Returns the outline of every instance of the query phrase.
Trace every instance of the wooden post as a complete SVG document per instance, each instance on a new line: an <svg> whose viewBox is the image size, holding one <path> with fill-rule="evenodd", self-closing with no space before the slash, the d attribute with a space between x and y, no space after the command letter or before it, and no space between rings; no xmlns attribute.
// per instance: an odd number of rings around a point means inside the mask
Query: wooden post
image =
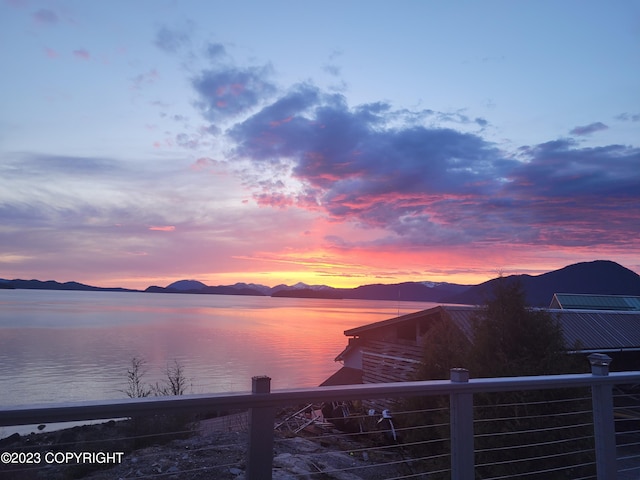
<svg viewBox="0 0 640 480"><path fill-rule="evenodd" d="M474 480L475 476L474 441L473 416L473 394L469 393L450 393L450 400L451 463L451 478L454 480ZM469 374L468 370L461 368L455 368L450 370L451 383L468 382L469 378Z"/></svg>
<svg viewBox="0 0 640 480"><path fill-rule="evenodd" d="M275 407L254 407L249 410L249 436L247 470L247 480L272 480L273 455L273 444L275 413ZM270 384L271 378L267 376L257 376L252 378L252 394L257 395L268 395L270 392Z"/></svg>
<svg viewBox="0 0 640 480"><path fill-rule="evenodd" d="M615 430L613 404L612 384L595 384L591 387L592 395L594 431L597 475L598 480L605 480L617 478L617 464ZM588 356L592 367L592 375L597 376L608 376L611 358L605 354L594 353Z"/></svg>

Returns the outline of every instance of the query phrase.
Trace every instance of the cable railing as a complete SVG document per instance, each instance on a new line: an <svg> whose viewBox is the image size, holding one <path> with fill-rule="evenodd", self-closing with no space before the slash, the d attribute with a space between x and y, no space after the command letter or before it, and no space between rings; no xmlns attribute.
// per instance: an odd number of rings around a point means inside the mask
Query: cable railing
<svg viewBox="0 0 640 480"><path fill-rule="evenodd" d="M630 480L640 478L640 389L638 385L628 385L624 388L615 387L613 396L614 402L614 410L618 466L618 477Z"/></svg>
<svg viewBox="0 0 640 480"><path fill-rule="evenodd" d="M466 370L454 369L451 380L357 385L270 391L269 377L254 377L251 393L160 397L5 408L0 411L0 435L11 432L6 426L46 424L65 421L106 420L101 424L58 431L0 439L0 478L14 479L55 477L54 473L64 470L69 477L105 478L235 478L242 475L249 479L271 478L273 472L286 472L287 478L308 478L315 474L330 478L393 479L416 478L471 480L477 478L497 480L510 478L541 479L631 479L640 477L640 397L636 386L640 383L640 372L611 372L595 368L592 374L470 379ZM393 398L394 410L382 410L375 405L385 405Z"/></svg>

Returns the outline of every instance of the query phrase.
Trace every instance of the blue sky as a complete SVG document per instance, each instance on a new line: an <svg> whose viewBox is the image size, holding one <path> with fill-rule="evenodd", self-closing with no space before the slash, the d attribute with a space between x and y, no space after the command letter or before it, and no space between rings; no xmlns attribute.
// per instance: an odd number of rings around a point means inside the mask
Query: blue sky
<svg viewBox="0 0 640 480"><path fill-rule="evenodd" d="M607 258L640 272L640 1L337 2L77 1L2 0L0 7L0 57L3 73L0 107L0 278L51 278L139 288L191 277L209 284L305 282L341 286L416 280L439 280L473 284L503 273L542 273L570 263Z"/></svg>

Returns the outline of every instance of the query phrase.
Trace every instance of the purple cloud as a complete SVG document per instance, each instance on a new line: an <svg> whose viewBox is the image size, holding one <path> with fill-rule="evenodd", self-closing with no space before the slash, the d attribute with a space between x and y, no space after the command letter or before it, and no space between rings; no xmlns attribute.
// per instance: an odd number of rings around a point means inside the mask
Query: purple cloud
<svg viewBox="0 0 640 480"><path fill-rule="evenodd" d="M177 28L171 28L164 26L158 29L154 42L155 45L160 49L168 53L176 53L184 47L189 46L191 39L191 35L190 33L193 28L193 24L188 24L185 28L181 29Z"/></svg>
<svg viewBox="0 0 640 480"><path fill-rule="evenodd" d="M86 61L90 60L90 52L83 48L72 51L73 55L78 59Z"/></svg>
<svg viewBox="0 0 640 480"><path fill-rule="evenodd" d="M232 129L230 134L237 144L235 154L277 171L287 171L288 164L293 175L305 188L285 200L283 182L273 181L253 182L259 203L282 206L289 204L323 209L335 219L356 222L366 226L383 228L405 237L413 236L415 241L450 242L455 238L462 239L459 233L442 226L443 213L439 211L467 205L470 197L490 195L499 188L494 178L502 176L501 168L516 161L507 158L492 144L475 135L444 128L429 128L414 124L415 112L395 111L389 105L381 102L349 108L341 95L326 95L315 87L303 84L291 89L287 94ZM397 126L405 116L408 120L406 126Z"/></svg>
<svg viewBox="0 0 640 480"><path fill-rule="evenodd" d="M196 106L208 120L215 122L247 112L274 93L276 89L268 79L272 70L269 66L237 68L233 67L220 67L215 65L211 69L203 71L192 80L192 84L198 95Z"/></svg>
<svg viewBox="0 0 640 480"><path fill-rule="evenodd" d="M474 123L483 126L486 120L428 110L417 112L398 110L383 102L350 107L342 95L328 94L313 85L300 84L230 129L229 134L236 144L235 155L249 160L265 175L259 179L246 173L246 184L254 189L256 200L262 204L283 207L295 205L324 211L334 219L387 230L391 236L378 242L401 242L406 245L451 245L471 242L549 244L572 246L624 241L616 234L618 222L624 219L626 233L630 223L640 226L637 209L624 210L619 207L640 201L640 149L614 145L595 148L580 148L577 142L564 139L524 148L510 155L478 135L449 128L428 127L416 120L423 118L454 120L461 124ZM302 185L296 192L286 185L288 175Z"/></svg>
<svg viewBox="0 0 640 480"><path fill-rule="evenodd" d="M211 43L207 45L205 52L211 61L217 61L222 58L226 56L226 48L221 44L215 43Z"/></svg>
<svg viewBox="0 0 640 480"><path fill-rule="evenodd" d="M58 23L59 19L57 14L51 10L45 9L40 9L32 14L32 18L37 24L44 25L54 25Z"/></svg>
<svg viewBox="0 0 640 480"><path fill-rule="evenodd" d="M530 195L549 198L570 197L640 197L640 172L637 167L640 163L640 149L619 145L610 145L601 147L579 148L575 141L564 139L544 143L533 147L522 147L521 152L526 161L510 172L511 188L516 188L520 195Z"/></svg>
<svg viewBox="0 0 640 480"><path fill-rule="evenodd" d="M200 112L214 127L201 135L223 134L220 124L226 123L224 133L232 143L227 162L260 204L283 208L295 207L321 212L333 220L388 232L373 243L404 245L454 245L472 242L496 244L518 243L530 245L540 243L568 246L628 243L629 225L640 225L637 208L621 209L622 205L640 204L640 149L616 145L585 149L572 139L555 140L506 152L481 135L490 122L487 118L467 115L464 109L451 112L397 108L386 102L350 106L343 95L322 89L310 83L301 83L279 91L271 81L271 66L235 66L223 45L210 43L205 52L210 66L191 78ZM186 148L201 148L205 139L184 134L175 141ZM609 128L598 122L572 129L572 135L586 135Z"/></svg>
<svg viewBox="0 0 640 480"><path fill-rule="evenodd" d="M573 135L581 136L585 136L600 131L608 129L609 127L601 122L596 122L588 125L582 126L577 126L570 131L569 133Z"/></svg>
<svg viewBox="0 0 640 480"><path fill-rule="evenodd" d="M615 117L618 120L625 121L629 121L636 122L640 121L640 114L630 114L626 112L620 114Z"/></svg>

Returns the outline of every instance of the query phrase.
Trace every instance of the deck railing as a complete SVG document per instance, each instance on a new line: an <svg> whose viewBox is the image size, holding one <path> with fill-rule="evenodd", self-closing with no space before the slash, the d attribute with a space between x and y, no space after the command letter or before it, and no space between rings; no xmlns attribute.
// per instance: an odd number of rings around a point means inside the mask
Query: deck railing
<svg viewBox="0 0 640 480"><path fill-rule="evenodd" d="M245 409L249 409L249 435L245 477L251 480L271 478L273 462L274 429L276 409L280 407L322 402L367 400L414 397L449 396L450 470L451 478L458 480L474 480L476 473L474 438L474 396L487 393L558 389L588 388L591 392L595 458L598 479L607 480L617 478L616 434L614 424L614 407L613 386L640 384L640 372L609 372L605 361L592 365L592 374L551 375L544 376L470 379L465 369L452 369L451 380L406 382L278 390L270 391L270 377L253 377L252 393L243 393L144 398L91 402L39 405L4 408L0 410L0 427L32 424L122 418L149 415L174 414ZM631 405L631 412L637 412L640 405Z"/></svg>

